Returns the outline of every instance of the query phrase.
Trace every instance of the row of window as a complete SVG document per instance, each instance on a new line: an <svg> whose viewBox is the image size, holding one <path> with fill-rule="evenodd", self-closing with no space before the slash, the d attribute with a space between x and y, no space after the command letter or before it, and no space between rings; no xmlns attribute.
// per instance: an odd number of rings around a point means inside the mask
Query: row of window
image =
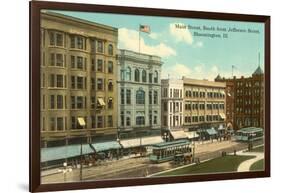
<svg viewBox="0 0 281 193"><path fill-rule="evenodd" d="M170 92L169 97L172 98L182 98L182 89L174 89L170 88ZM168 97L168 88L164 88L163 91L163 97Z"/></svg>
<svg viewBox="0 0 281 193"><path fill-rule="evenodd" d="M131 89L127 89L121 88L120 94L121 104L125 104L130 105L132 101L131 100L131 96L132 94ZM145 103L145 91L144 91L141 89L140 89L136 91L136 96L135 94L136 100L136 104L140 105L144 105ZM150 90L148 94L149 102L149 104L158 104L158 91L155 90L153 91Z"/></svg>
<svg viewBox="0 0 281 193"><path fill-rule="evenodd" d="M49 128L48 131L62 131L67 130L67 117L50 117L49 120L48 127L46 127L46 118L44 117L43 116L41 130L44 131L48 130L45 128ZM111 115L107 115L109 116L90 116L89 118L91 122L91 128L96 128L113 127L113 116ZM72 116L71 119L71 127L69 127L73 130L78 129L88 128L87 121L87 117L78 117ZM85 123L85 126L81 126L79 122L78 118L83 119Z"/></svg>
<svg viewBox="0 0 281 193"><path fill-rule="evenodd" d="M108 59L107 64L106 66L106 61L102 59L92 59L91 70L94 71L112 74L114 73L114 70L113 61L109 60ZM75 69L87 71L87 59L86 57L70 55L70 65L71 69ZM67 67L66 62L66 56L65 54L57 53L50 53L50 66L62 67L66 68ZM45 53L43 53L42 58L42 65L45 66Z"/></svg>
<svg viewBox="0 0 281 193"><path fill-rule="evenodd" d="M252 113L255 114L259 114L260 113L260 109L244 108L246 109L239 107L237 107L236 110L237 113L252 114Z"/></svg>
<svg viewBox="0 0 281 193"><path fill-rule="evenodd" d="M213 92L197 91L192 91L189 90L185 91L185 96L189 98L206 98L207 95L207 98L224 98L225 96L224 92L223 91L219 92Z"/></svg>
<svg viewBox="0 0 281 193"><path fill-rule="evenodd" d="M91 78L91 89L94 90L102 91L106 90L106 86L107 84L107 91L111 91L112 92L114 88L113 81L112 79L109 79L106 84L106 80L102 78L96 78L98 79ZM52 88L67 88L67 79L66 75L58 74L50 74L49 77L49 84L48 86ZM87 78L83 76L71 76L71 89L87 89ZM45 84L45 80L46 78L44 72L42 76L41 86L43 87L47 86Z"/></svg>
<svg viewBox="0 0 281 193"><path fill-rule="evenodd" d="M173 113L182 112L182 102L170 102L170 112L175 112ZM164 102L163 105L163 109L166 113L168 110L168 102Z"/></svg>
<svg viewBox="0 0 281 193"><path fill-rule="evenodd" d="M67 96L65 95L50 95L49 98L50 103L49 104L49 109L67 109ZM83 109L87 108L87 97L83 96L71 96L71 109ZM95 109L97 103L97 108L101 108L105 106L106 106L106 103L105 103L103 98L99 97L98 97L96 101L95 97L91 97L91 108L94 109ZM107 101L107 105L107 109L113 109L113 98L111 97L109 97ZM46 95L42 95L42 109L45 109L46 107Z"/></svg>
<svg viewBox="0 0 281 193"><path fill-rule="evenodd" d="M121 126L131 126L131 116L125 116L124 113L121 112L120 118L121 124ZM143 116L136 116L135 120L135 124L138 126L144 126L145 124L145 116L141 115ZM157 125L158 123L158 116L156 115L149 114L149 124L152 125ZM125 119L126 117L126 121Z"/></svg>
<svg viewBox="0 0 281 193"><path fill-rule="evenodd" d="M49 34L50 46L66 47L65 34L60 32L54 31L50 31ZM76 35L70 35L70 48L74 49L87 50L87 47L86 38L82 36ZM102 40L91 40L91 52L96 53L96 52L101 53L105 53L105 42ZM108 44L107 49L107 54L109 55L113 55L114 53L114 49L112 44ZM43 42L42 40L43 46L45 43L45 39L43 38ZM44 37L44 32L43 30L43 35L42 37Z"/></svg>
<svg viewBox="0 0 281 193"><path fill-rule="evenodd" d="M154 71L154 73L148 73L148 77L147 77L147 73L146 70L142 69L135 69L133 75L134 73L134 77L132 80L132 71L130 67L126 67L128 68L125 70L121 70L121 80L127 80L129 81L134 80L136 82L141 82L146 83L147 81L150 83L158 83L159 77L158 71ZM146 79L148 78L148 80Z"/></svg>
<svg viewBox="0 0 281 193"><path fill-rule="evenodd" d="M218 115L208 115L204 116L200 115L202 116L185 116L184 121L185 119L185 123L195 123L209 121L207 122L214 121L221 121L224 119L220 119L222 118Z"/></svg>

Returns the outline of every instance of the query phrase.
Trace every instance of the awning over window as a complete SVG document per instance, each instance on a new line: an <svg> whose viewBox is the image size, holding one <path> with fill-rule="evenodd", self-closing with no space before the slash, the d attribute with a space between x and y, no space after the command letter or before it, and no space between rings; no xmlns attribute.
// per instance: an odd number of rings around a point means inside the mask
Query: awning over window
<svg viewBox="0 0 281 193"><path fill-rule="evenodd" d="M98 104L101 106L105 106L105 102L104 102L103 98L98 98Z"/></svg>
<svg viewBox="0 0 281 193"><path fill-rule="evenodd" d="M187 136L188 139L191 139L199 137L199 136L196 131L192 131L188 132L185 132Z"/></svg>
<svg viewBox="0 0 281 193"><path fill-rule="evenodd" d="M123 147L124 148L136 147L141 146L146 146L155 144L159 143L164 142L164 141L161 136L155 136L151 137L146 137L130 139L124 140L120 140L120 143Z"/></svg>
<svg viewBox="0 0 281 193"><path fill-rule="evenodd" d="M181 139L188 138L188 135L186 134L187 133L182 130L177 130L179 131L170 131L171 134L174 139Z"/></svg>
<svg viewBox="0 0 281 193"><path fill-rule="evenodd" d="M57 147L41 148L41 162L51 161L56 160L64 159L73 157L80 156L80 151L81 145L79 144L75 145L70 145ZM84 155L92 153L94 153L94 151L90 146L89 144L83 144L82 147L82 154Z"/></svg>
<svg viewBox="0 0 281 193"><path fill-rule="evenodd" d="M219 114L222 119L225 119L226 117L224 113L221 113Z"/></svg>
<svg viewBox="0 0 281 193"><path fill-rule="evenodd" d="M217 131L213 128L209 128L211 129L207 129L206 131L208 134L209 135L216 135L217 133Z"/></svg>
<svg viewBox="0 0 281 193"><path fill-rule="evenodd" d="M109 142L93 143L92 144L92 145L96 152L98 152L110 150L115 149L119 149L121 148L120 144L116 141L107 141Z"/></svg>
<svg viewBox="0 0 281 193"><path fill-rule="evenodd" d="M220 93L224 95L225 95L225 91L221 91Z"/></svg>
<svg viewBox="0 0 281 193"><path fill-rule="evenodd" d="M83 117L78 117L78 122L80 126L85 126L86 125L85 121Z"/></svg>

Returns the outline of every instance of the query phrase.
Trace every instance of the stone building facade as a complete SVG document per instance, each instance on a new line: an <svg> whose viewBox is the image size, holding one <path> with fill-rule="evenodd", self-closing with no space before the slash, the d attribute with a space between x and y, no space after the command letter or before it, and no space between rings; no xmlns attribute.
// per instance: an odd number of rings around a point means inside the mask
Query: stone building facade
<svg viewBox="0 0 281 193"><path fill-rule="evenodd" d="M162 79L161 81L162 99L161 97L162 107L162 128L167 128L171 130L178 129L180 129L183 124L183 103L183 80L169 79Z"/></svg>
<svg viewBox="0 0 281 193"><path fill-rule="evenodd" d="M96 140L116 139L117 133L117 65L116 56L117 52L118 30L112 27L83 20L51 12L42 12L41 15L41 129L41 135L42 147L47 147L79 143L90 143Z"/></svg>
<svg viewBox="0 0 281 193"><path fill-rule="evenodd" d="M151 55L144 54L126 50L119 50L118 53L118 114L118 131L120 139L125 139L142 137L147 136L160 135L161 127L161 84L160 80L161 74L161 68L162 62L160 57Z"/></svg>
<svg viewBox="0 0 281 193"><path fill-rule="evenodd" d="M225 92L226 84L224 83L205 80L200 80L187 78L183 77L184 97L184 106L183 110L184 114L183 126L185 130L192 131L196 131L200 129L218 128L225 127L225 103L226 105Z"/></svg>

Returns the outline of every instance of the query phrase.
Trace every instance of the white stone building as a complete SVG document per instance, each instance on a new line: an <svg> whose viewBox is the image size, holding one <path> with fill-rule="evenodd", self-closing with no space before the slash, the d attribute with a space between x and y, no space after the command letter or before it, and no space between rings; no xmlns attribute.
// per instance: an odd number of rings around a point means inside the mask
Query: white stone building
<svg viewBox="0 0 281 193"><path fill-rule="evenodd" d="M182 126L183 122L183 80L163 79L161 81L162 99L161 97L162 109L162 127L165 128L174 129L178 129Z"/></svg>
<svg viewBox="0 0 281 193"><path fill-rule="evenodd" d="M161 84L160 80L161 74L161 68L162 62L160 57L135 52L126 50L118 50L118 82L117 80L118 87L118 129L119 139L129 139L156 136L161 136ZM158 141L161 141L160 137Z"/></svg>

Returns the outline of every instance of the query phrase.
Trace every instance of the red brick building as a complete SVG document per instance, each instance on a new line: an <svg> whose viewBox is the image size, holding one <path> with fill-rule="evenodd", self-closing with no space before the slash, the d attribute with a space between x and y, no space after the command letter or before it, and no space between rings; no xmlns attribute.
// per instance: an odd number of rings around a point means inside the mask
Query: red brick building
<svg viewBox="0 0 281 193"><path fill-rule="evenodd" d="M221 78L219 75L215 78L215 81L222 82L226 82L226 122L229 127L233 127L235 130L240 128L252 126L259 127L264 127L264 74L261 68L259 66L250 77L244 77L238 78L234 77L230 79Z"/></svg>

